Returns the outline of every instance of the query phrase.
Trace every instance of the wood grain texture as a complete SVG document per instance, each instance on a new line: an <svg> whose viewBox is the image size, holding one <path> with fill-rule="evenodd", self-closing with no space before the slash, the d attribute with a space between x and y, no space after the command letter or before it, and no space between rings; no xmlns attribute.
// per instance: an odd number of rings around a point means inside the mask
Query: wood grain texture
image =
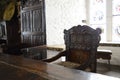
<svg viewBox="0 0 120 80"><path fill-rule="evenodd" d="M120 80L119 78L112 77L99 74L95 73L86 72L79 70L71 69L60 66L53 64L51 64L40 61L30 59L26 59L20 56L16 56L10 55L1 54L0 57L0 79L3 80Z"/></svg>

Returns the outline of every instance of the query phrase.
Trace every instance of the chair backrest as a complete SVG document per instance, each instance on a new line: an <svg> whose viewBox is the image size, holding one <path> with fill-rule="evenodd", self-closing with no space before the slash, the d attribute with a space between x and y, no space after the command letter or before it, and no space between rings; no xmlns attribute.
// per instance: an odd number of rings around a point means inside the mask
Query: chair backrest
<svg viewBox="0 0 120 80"><path fill-rule="evenodd" d="M75 26L71 28L68 30L64 30L64 37L66 49L66 51L69 51L64 55L66 56L66 60L69 61L82 64L85 65L89 65L93 64L94 69L96 66L95 67L96 63L96 59L97 47L99 46L100 36L99 34L101 33L101 29L97 28L96 30L86 25L80 26L82 25L77 25L79 26Z"/></svg>

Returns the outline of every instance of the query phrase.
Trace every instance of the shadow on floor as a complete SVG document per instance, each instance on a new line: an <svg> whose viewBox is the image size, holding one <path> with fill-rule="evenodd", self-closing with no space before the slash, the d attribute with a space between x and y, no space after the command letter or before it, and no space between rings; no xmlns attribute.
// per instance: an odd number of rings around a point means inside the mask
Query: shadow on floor
<svg viewBox="0 0 120 80"><path fill-rule="evenodd" d="M111 65L108 64L102 63L97 63L97 73L103 74L106 75L120 78L120 66L114 65L109 64Z"/></svg>

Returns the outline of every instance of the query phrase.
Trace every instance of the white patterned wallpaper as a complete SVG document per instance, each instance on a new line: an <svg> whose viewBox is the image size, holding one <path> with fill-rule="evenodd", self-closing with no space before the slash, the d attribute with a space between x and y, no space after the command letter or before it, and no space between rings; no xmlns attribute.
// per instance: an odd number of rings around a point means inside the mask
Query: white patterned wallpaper
<svg viewBox="0 0 120 80"><path fill-rule="evenodd" d="M82 20L86 20L86 13L85 4L85 0L46 0L45 5L46 3L46 24L47 40L47 44L50 45L64 44L63 33L64 29L68 29L75 25L82 24Z"/></svg>

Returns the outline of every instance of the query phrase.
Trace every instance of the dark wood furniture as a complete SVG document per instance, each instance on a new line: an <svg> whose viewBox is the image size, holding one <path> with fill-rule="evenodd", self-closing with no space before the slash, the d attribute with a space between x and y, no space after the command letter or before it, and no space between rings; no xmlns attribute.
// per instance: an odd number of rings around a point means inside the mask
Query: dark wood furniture
<svg viewBox="0 0 120 80"><path fill-rule="evenodd" d="M97 47L99 46L100 36L99 34L101 33L101 29L97 28L96 30L86 25L80 26L82 25L77 25L79 26L75 26L71 28L68 30L64 30L64 36L66 48L65 51L62 52L57 55L56 56L49 59L42 60L46 62L50 62L54 61L63 56L65 56L66 60L66 61L59 63L57 63L66 67L73 68L77 69L90 71L92 72L96 72L96 61Z"/></svg>
<svg viewBox="0 0 120 80"><path fill-rule="evenodd" d="M0 57L0 79L3 80L120 80L120 78L117 78L104 75L95 73L86 72L79 70L74 69L66 68L65 67L53 64L46 63L41 61L30 59L23 58L25 57L11 55L1 54Z"/></svg>
<svg viewBox="0 0 120 80"><path fill-rule="evenodd" d="M46 43L46 34L45 17L45 6L44 8L45 1L43 0L21 0L21 4L15 6L15 11L13 17L8 21L3 21L5 22L5 26L6 36L5 40L1 39L1 43L5 42L5 45L2 47L5 54L6 53L12 54L15 53L19 53L21 48L35 46L41 45L45 45ZM19 10L20 8L21 10L21 11Z"/></svg>
<svg viewBox="0 0 120 80"><path fill-rule="evenodd" d="M6 19L6 21L2 21L4 26L4 30L2 31L6 31L5 32L4 36L6 37L2 37L2 41L3 39L5 43L6 44L2 47L4 52L8 53L15 52L19 52L20 45L21 43L21 39L19 31L20 31L20 27L18 18L17 13L18 15L17 8L18 7L15 7L15 11L11 19L7 21Z"/></svg>
<svg viewBox="0 0 120 80"><path fill-rule="evenodd" d="M58 54L61 50L57 49L58 50L54 49L54 50L50 48L45 45L41 45L43 46L39 46L26 48L21 49L21 56L23 56L23 57L37 60L40 60L48 58Z"/></svg>
<svg viewBox="0 0 120 80"><path fill-rule="evenodd" d="M111 50L97 50L97 59L103 59L108 60L108 64L110 64L110 63L112 52Z"/></svg>
<svg viewBox="0 0 120 80"><path fill-rule="evenodd" d="M21 20L21 37L22 47L31 47L35 46L46 45L46 27L45 23L46 25L45 20L45 0L21 0L21 12L20 10L21 14L20 18Z"/></svg>
<svg viewBox="0 0 120 80"><path fill-rule="evenodd" d="M23 57L32 59L39 60L47 58L47 54L50 54L48 53L47 52L47 47L45 46L35 46L37 47L33 47L25 48L21 49L21 52Z"/></svg>

